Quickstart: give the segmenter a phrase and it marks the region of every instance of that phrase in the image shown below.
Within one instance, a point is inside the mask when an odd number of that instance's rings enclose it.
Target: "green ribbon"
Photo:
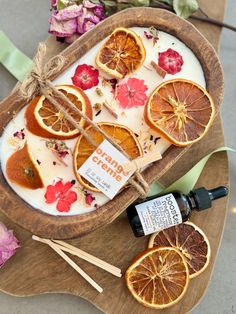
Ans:
[[[0,61],[7,70],[18,80],[22,82],[26,76],[32,68],[33,64],[32,60],[29,58],[18,49],[1,30],[0,33]]]
[[[233,149],[229,147],[221,147],[216,149],[204,157],[183,176],[166,188],[162,185],[160,183],[156,182],[151,185],[151,190],[149,194],[150,196],[159,194],[159,193],[163,192],[167,193],[176,190],[178,190],[186,194],[187,194],[193,189],[203,170],[205,165],[211,156],[215,153],[223,151],[227,151],[236,152],[236,150]]]
[[[1,30],[0,32],[0,61],[8,70],[15,77],[20,81],[23,81],[27,74],[32,68],[33,64],[32,60],[30,59],[18,49],[15,46]],[[236,152],[236,150],[229,147],[221,147],[216,149],[204,157],[184,175],[168,187],[167,188],[160,184],[161,183],[156,182],[151,185],[151,190],[149,196],[155,195],[164,192],[169,192],[175,190],[179,190],[186,194],[193,189],[197,181],[198,180],[205,165],[211,156],[215,153],[223,151],[227,151]]]

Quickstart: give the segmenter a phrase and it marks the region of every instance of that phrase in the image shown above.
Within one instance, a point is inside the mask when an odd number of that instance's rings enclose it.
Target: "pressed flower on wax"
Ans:
[[[191,50],[175,37],[152,27],[133,27],[128,29],[122,28],[117,29],[78,60],[53,82],[64,95],[91,120],[96,123],[118,141],[127,154],[135,158],[154,152],[164,153],[172,143],[145,119],[145,109],[154,90],[165,81],[179,78],[190,79],[204,88],[206,84],[202,68],[198,60]],[[51,215],[78,215],[95,210],[109,201],[107,197],[85,180],[81,180],[78,169],[93,152],[94,148],[80,133],[61,111],[55,108],[46,98],[43,96],[33,99],[31,103],[21,110],[7,126],[3,136],[1,145],[5,147],[2,157],[2,169],[8,182],[17,194],[33,207]],[[59,36],[68,38],[80,34],[86,29],[93,26],[103,18],[102,9],[86,0],[79,5],[63,8],[58,11],[53,3],[54,9],[51,20],[51,31]],[[82,117],[69,110],[71,115],[96,143],[101,143],[102,137],[91,129]],[[27,161],[24,165],[14,162],[20,153],[24,153]],[[15,166],[23,167],[24,172],[18,172],[18,178],[13,177],[13,170]],[[78,28],[78,20],[80,27],[82,19],[84,29]],[[66,109],[66,104],[61,100],[62,107]],[[101,162],[100,167],[105,167]]]

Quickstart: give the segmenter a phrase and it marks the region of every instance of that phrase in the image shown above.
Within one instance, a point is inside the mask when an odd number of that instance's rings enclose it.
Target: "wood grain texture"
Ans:
[[[202,65],[207,83],[207,88],[213,99],[218,113],[223,94],[223,76],[221,66],[215,50],[211,45],[192,24],[167,11],[149,8],[136,8],[123,11],[105,20],[66,49],[61,53],[66,57],[68,61],[64,69],[68,67],[72,64],[110,33],[118,26],[130,27],[133,26],[155,26],[159,29],[167,32],[177,37],[181,40],[195,53]],[[14,192],[6,182],[1,172],[0,177],[0,209],[11,219],[16,223],[36,234],[48,238],[52,237],[60,239],[70,238],[86,234],[112,221],[122,213],[127,206],[133,202],[138,196],[137,190],[132,187],[126,189],[112,200],[95,211],[86,214],[69,217],[57,217],[48,215],[40,211],[33,209],[20,198]],[[159,179],[188,151],[189,147],[185,148],[180,148],[172,146],[163,154],[163,159],[155,163],[143,172],[144,179],[149,183]],[[11,96],[1,103],[0,116],[0,128],[2,129],[10,120],[13,112],[22,108],[25,104],[20,100],[17,89]]]
[[[0,290],[18,296],[26,296],[45,293],[68,293],[80,296],[88,300],[106,313],[116,314],[135,313],[145,314],[158,312],[145,308],[134,300],[126,288],[124,278],[119,279],[75,257],[71,258],[89,274],[93,276],[94,280],[105,289],[100,295],[80,276],[47,246],[34,242],[31,238],[31,233],[17,226],[1,214],[0,219],[10,228],[14,228],[17,237],[22,241],[22,248],[18,250],[16,254],[0,271]],[[123,274],[134,257],[147,247],[148,237],[134,238],[125,214],[121,214],[112,224],[102,227],[86,236],[69,241],[70,243],[122,269]],[[222,199],[215,202],[213,208],[201,213],[193,214],[191,220],[203,229],[210,241],[212,252],[210,263],[206,271],[196,278],[192,280],[186,295],[182,301],[173,307],[161,313],[185,314],[199,301],[205,290],[209,281],[222,234],[226,210],[227,199]],[[227,159],[225,153],[218,153],[208,162],[197,185],[212,188],[217,185],[228,184],[228,168]],[[208,142],[208,146],[212,148],[218,144],[215,140],[213,144]],[[220,125],[218,118],[218,123],[213,127],[218,129]],[[200,156],[199,151],[195,151],[196,158]]]
[[[31,240],[31,233],[18,226],[0,212],[0,220],[15,231],[17,237],[21,240],[22,246],[17,252],[0,271],[0,290],[13,295],[24,296],[46,293],[68,293],[80,296],[88,300],[107,314],[140,314],[159,313],[137,303],[128,292],[123,278],[118,279],[107,273],[74,257],[72,258],[97,281],[105,289],[101,295],[97,293],[48,247]],[[74,245],[121,268],[123,273],[136,255],[147,247],[148,237],[134,238],[124,213],[113,222],[84,237],[70,241]],[[203,295],[209,282],[223,232],[227,206],[227,197],[215,202],[213,208],[200,213],[193,214],[191,220],[204,230],[210,241],[212,252],[210,263],[206,271],[196,278],[192,280],[186,295],[183,300],[172,308],[161,311],[161,313],[176,314],[183,314],[189,312],[199,301]],[[159,180],[164,184],[168,185],[183,174],[194,164],[207,153],[224,144],[223,132],[220,119],[218,115],[213,125],[203,140],[192,146],[172,168]],[[204,186],[211,189],[217,185],[229,185],[227,157],[225,153],[216,153],[208,162],[196,186]],[[217,49],[220,33],[220,29],[208,25],[200,24],[201,30],[205,35],[205,30]],[[223,20],[224,1],[209,0],[209,6],[214,3],[219,9],[218,18]],[[49,53],[53,54],[54,49],[59,47],[52,37],[48,41]]]

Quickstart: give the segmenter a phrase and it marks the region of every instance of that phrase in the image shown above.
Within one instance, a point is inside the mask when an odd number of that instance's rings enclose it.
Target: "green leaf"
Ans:
[[[185,19],[186,19],[190,16],[195,12],[198,10],[199,6],[197,0],[173,0],[173,7],[177,15]]]
[[[100,1],[102,5],[103,4],[105,10],[105,14],[108,16],[109,16],[117,12],[118,10],[116,1],[106,0],[102,0]]]
[[[161,2],[171,5],[169,6],[173,6],[173,0],[160,0],[157,2]]]
[[[120,0],[119,2],[111,0],[100,0],[100,2],[104,5],[105,9],[106,15],[111,15],[119,11],[123,10],[127,8],[134,7],[139,6],[137,7],[144,6],[149,6],[150,3],[149,0]]]

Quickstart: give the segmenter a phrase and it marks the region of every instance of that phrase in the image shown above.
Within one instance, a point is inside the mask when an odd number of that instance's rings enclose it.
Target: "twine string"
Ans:
[[[65,117],[93,146],[98,147],[99,145],[86,132],[81,126],[79,122],[74,119],[57,99],[57,98],[63,101],[68,107],[70,109],[76,113],[97,131],[102,134],[105,139],[106,139],[116,148],[130,160],[130,157],[119,144],[78,108],[74,104],[68,97],[54,86],[50,80],[53,77],[62,70],[66,63],[66,59],[62,56],[58,55],[52,58],[44,65],[44,58],[46,54],[46,46],[44,43],[40,43],[34,61],[34,67],[30,74],[22,84],[20,90],[21,95],[26,101],[30,101],[34,96],[42,94],[61,112],[62,112]],[[127,181],[137,189],[141,197],[145,197],[149,191],[149,186],[141,174],[138,169],[131,178]]]
[[[65,117],[75,128],[79,130],[82,135],[95,147],[97,147],[100,145],[95,142],[93,138],[89,136],[86,132],[80,125],[54,97],[50,95],[50,93],[47,88],[43,88],[42,92],[47,99],[61,112],[62,112]],[[80,114],[81,112],[81,117],[85,116],[88,119],[85,121],[89,122],[91,121],[91,127],[95,126],[95,129],[99,132],[110,142],[115,146],[122,152],[130,159],[129,155],[108,135],[100,128],[90,120],[87,116],[74,105],[69,99],[50,82],[48,86],[50,86],[50,87],[60,99],[65,100],[67,103],[69,108]],[[136,171],[135,174],[136,178],[139,182],[137,183],[134,179],[133,177],[129,178],[128,182],[136,188],[141,196],[144,198],[149,191],[149,186],[143,178],[139,171]],[[142,186],[139,185],[142,184]]]

